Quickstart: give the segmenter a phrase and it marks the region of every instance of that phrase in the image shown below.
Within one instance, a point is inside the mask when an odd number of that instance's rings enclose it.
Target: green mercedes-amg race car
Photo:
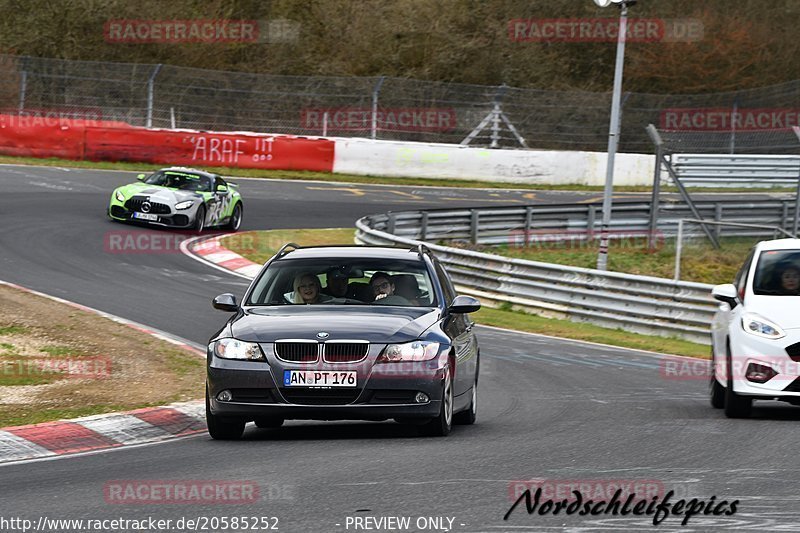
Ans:
[[[108,215],[112,220],[134,222],[201,231],[207,227],[220,226],[233,231],[238,230],[241,225],[243,213],[242,199],[236,184],[227,182],[217,175],[194,169],[174,167],[159,170],[150,175],[140,174],[137,182],[122,186],[114,190],[111,196]]]

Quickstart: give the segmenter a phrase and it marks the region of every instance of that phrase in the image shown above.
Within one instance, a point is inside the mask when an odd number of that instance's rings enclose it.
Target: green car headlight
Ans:
[[[124,202],[125,201],[125,197],[121,191],[115,191],[115,196],[116,200],[120,202]]]
[[[192,200],[189,200],[185,201],[179,202],[175,204],[175,208],[178,210],[184,210],[189,208],[193,205],[194,201]]]

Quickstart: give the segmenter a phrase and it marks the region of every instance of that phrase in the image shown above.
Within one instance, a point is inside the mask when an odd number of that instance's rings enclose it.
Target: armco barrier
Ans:
[[[189,130],[158,130],[133,127],[123,123],[64,119],[41,119],[11,115],[0,115],[0,154],[33,157],[57,157],[79,160],[127,161],[166,164],[211,166],[332,172],[334,156],[334,141],[326,139],[260,134],[244,132],[204,132]]]
[[[394,212],[373,216],[371,227],[397,236],[425,241],[467,241],[473,244],[521,246],[568,240],[572,242],[593,238],[600,232],[601,202],[590,204],[547,204],[526,206],[446,209]],[[795,200],[787,196],[760,200],[732,199],[696,201],[695,205],[702,218],[710,221],[768,225],[792,230]],[[646,237],[649,231],[650,201],[633,202],[627,201],[613,203],[610,227],[611,237],[627,239]],[[677,234],[679,220],[694,218],[694,214],[684,203],[663,203],[659,205],[657,238],[671,237]],[[777,238],[776,232],[764,229],[729,227],[719,227],[712,230],[721,237],[748,236]]]
[[[681,282],[655,277],[634,275],[509,258],[490,254],[425,243],[447,267],[460,291],[477,297],[487,303],[498,304],[504,302],[542,315],[563,318],[653,335],[677,336],[705,344],[709,344],[709,324],[718,304],[710,296],[711,285],[691,282]],[[356,241],[363,244],[417,246],[421,241],[398,236],[388,227],[389,213],[363,217],[356,222]],[[393,213],[396,219],[420,221],[424,218],[420,212]]]

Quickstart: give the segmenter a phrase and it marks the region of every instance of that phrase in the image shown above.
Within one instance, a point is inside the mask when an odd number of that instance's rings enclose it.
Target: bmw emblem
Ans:
[[[144,213],[149,213],[151,209],[151,203],[148,201],[146,201],[142,203],[141,207],[141,211]]]
[[[326,339],[328,338],[330,334],[327,332],[318,332],[316,336],[320,339]]]

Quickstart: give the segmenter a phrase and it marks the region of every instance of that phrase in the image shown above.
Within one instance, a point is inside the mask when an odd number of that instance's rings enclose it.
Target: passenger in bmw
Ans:
[[[384,272],[379,272],[374,273],[370,280],[370,285],[375,296],[374,303],[388,305],[408,306],[412,305],[410,301],[403,297],[395,294],[395,285],[392,280],[390,275]]]
[[[323,303],[331,299],[329,296],[322,294],[321,289],[321,284],[318,277],[311,273],[301,273],[296,276],[293,283],[294,295],[294,303],[299,304],[314,304]]]

